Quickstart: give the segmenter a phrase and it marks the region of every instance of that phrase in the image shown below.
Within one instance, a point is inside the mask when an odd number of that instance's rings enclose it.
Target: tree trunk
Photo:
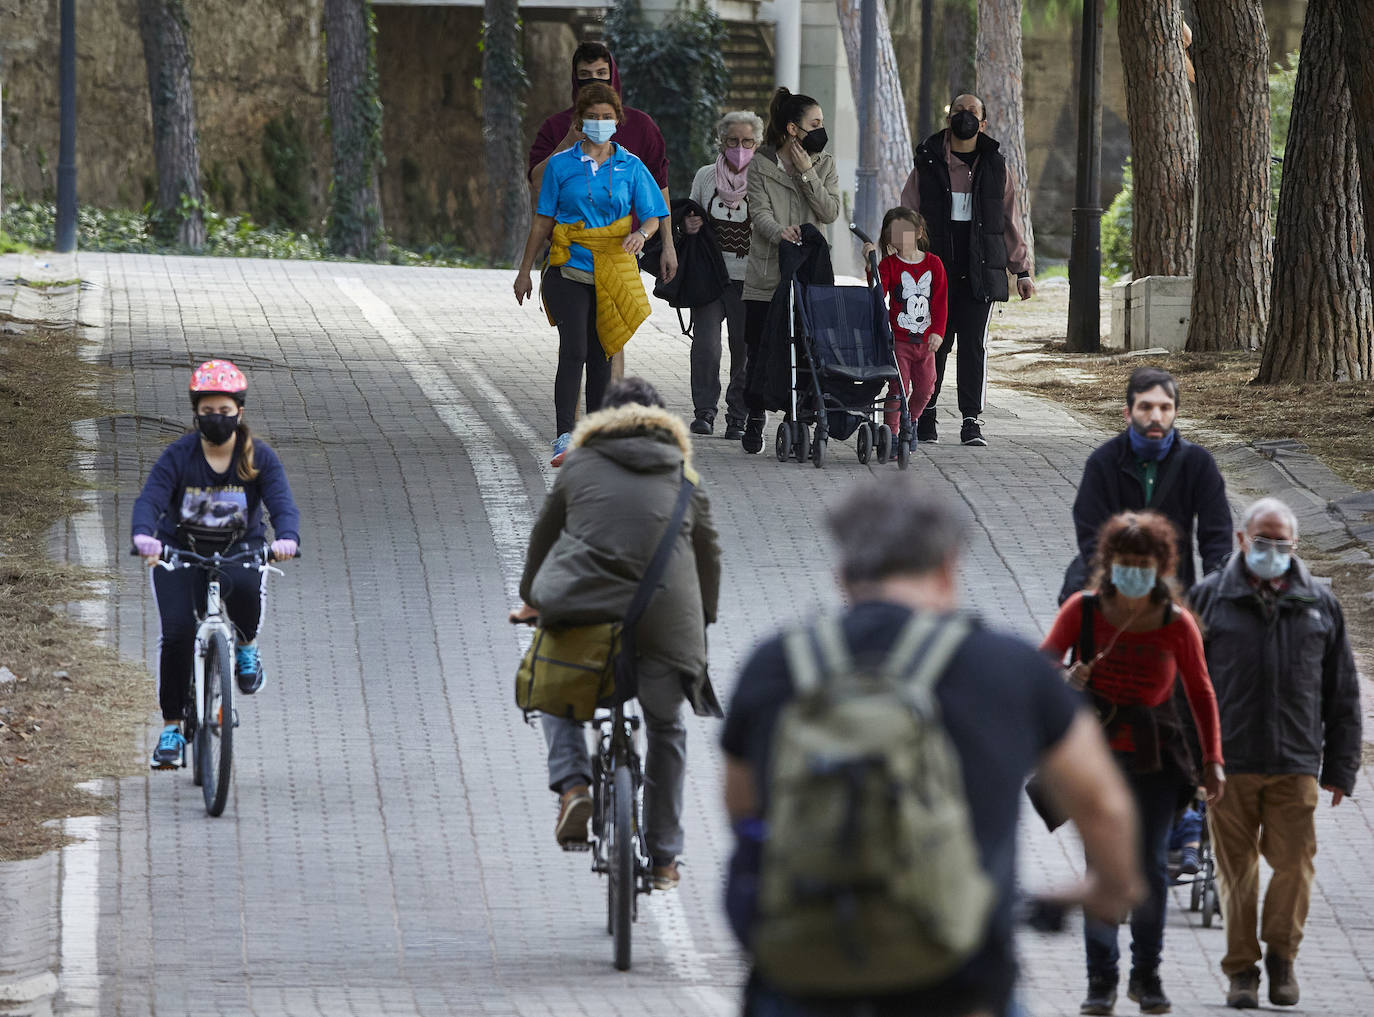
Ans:
[[[876,127],[878,138],[877,163],[877,208],[879,216],[898,204],[902,188],[914,165],[914,158],[909,125],[885,4],[880,0],[876,3],[878,24],[877,33],[878,65],[876,79]],[[853,92],[856,98],[860,95],[860,53],[862,0],[837,0],[837,11],[845,46]]]
[[[1348,116],[1359,154],[1362,201],[1365,217],[1366,254],[1370,265],[1374,267],[1374,225],[1369,220],[1374,214],[1374,60],[1369,59],[1374,50],[1374,20],[1368,16],[1367,0],[1340,0],[1341,31],[1344,42],[1344,61],[1351,104]]]
[[[1022,235],[1027,247],[1029,265],[1034,268],[1034,245],[1025,143],[1022,70],[1021,0],[978,0],[977,57],[977,94],[985,105],[989,136],[999,141],[1017,199]]]
[[[138,0],[138,14],[150,94],[154,155],[158,180],[157,203],[152,219],[153,233],[161,239],[197,251],[205,245],[206,233],[203,212],[196,120],[191,80],[191,54],[188,19],[182,0]]]
[[[1269,142],[1268,45],[1262,0],[1211,0],[1196,5],[1197,20],[1194,50],[1201,121],[1210,140],[1200,150],[1198,178],[1198,220],[1191,319],[1186,349],[1191,352],[1260,347],[1265,334],[1271,275]]]
[[[1306,15],[1277,218],[1272,308],[1259,377],[1259,382],[1367,380],[1371,378],[1371,339],[1374,335],[1374,297],[1371,293],[1357,148],[1343,59],[1331,59],[1342,47],[1338,0],[1309,0]]]
[[[323,8],[333,172],[328,237],[332,252],[349,257],[376,258],[382,251],[382,220],[377,173],[381,158],[381,110],[376,60],[373,16],[369,0],[325,0]]]
[[[976,0],[943,0],[941,21],[943,26],[942,49],[947,61],[946,70],[946,93],[943,100],[937,101],[938,115],[934,117],[934,131],[945,128],[944,113],[955,96],[975,90],[977,77],[975,60],[976,38]]]
[[[1187,276],[1193,272],[1193,208],[1197,171],[1198,139],[1182,44],[1182,0],[1120,0],[1118,30],[1125,82],[1134,185],[1132,250],[1134,278],[1150,275]]]
[[[482,79],[481,91],[490,219],[490,254],[494,260],[510,263],[519,261],[529,226],[529,192],[524,155],[525,149],[523,130],[524,98],[528,83],[522,60],[518,0],[485,0]]]

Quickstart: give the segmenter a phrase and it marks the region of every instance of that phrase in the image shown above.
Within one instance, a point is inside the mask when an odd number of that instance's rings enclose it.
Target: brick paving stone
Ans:
[[[124,654],[155,664],[157,622],[145,575],[124,554],[131,504],[154,457],[187,423],[186,365],[215,354],[234,358],[250,375],[249,423],[282,454],[303,516],[303,559],[272,580],[262,641],[269,683],[257,697],[241,700],[233,798],[223,818],[208,820],[187,774],[156,774],[120,782],[117,830],[106,845],[99,938],[102,1012],[141,1014],[724,1014],[734,1012],[745,969],[720,911],[720,884],[730,843],[720,799],[719,723],[690,718],[686,869],[679,893],[642,900],[632,972],[614,973],[604,928],[605,886],[587,870],[587,856],[560,854],[552,844],[553,797],[545,788],[542,738],[511,705],[510,682],[524,637],[505,622],[531,516],[547,486],[556,336],[536,306],[515,306],[510,273],[239,260],[82,255],[82,275],[103,288],[106,363],[124,368],[104,394],[127,413],[103,423],[97,466],[107,483],[108,548],[122,568],[110,622]],[[1063,565],[1073,553],[1068,511],[1084,457],[1103,438],[1054,405],[993,387],[985,449],[923,445],[911,461],[916,476],[968,504],[978,525],[962,578],[970,600],[995,623],[1036,639],[1051,619]],[[837,603],[822,508],[860,474],[897,468],[858,465],[850,444],[832,442],[827,469],[775,462],[767,450],[752,458],[718,436],[694,443],[726,550],[720,624],[711,632],[712,670],[724,696],[750,647],[782,623]],[[1372,816],[1362,800],[1319,814],[1318,886],[1299,970],[1306,1011],[1364,1017],[1374,1009],[1374,862],[1367,851]],[[1163,974],[1179,1014],[1219,1005],[1222,935],[1177,906],[1170,915]],[[1075,1013],[1083,986],[1080,938],[1025,935],[1026,1001],[1033,1014]],[[650,377],[675,411],[690,415],[687,349],[671,312],[659,308],[628,349],[629,371]],[[1081,868],[1072,833],[1050,836],[1024,816],[1024,882],[1042,887]]]

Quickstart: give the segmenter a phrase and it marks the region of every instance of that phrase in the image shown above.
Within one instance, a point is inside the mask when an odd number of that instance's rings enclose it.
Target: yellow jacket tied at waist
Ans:
[[[589,228],[582,222],[554,225],[549,256],[549,265],[555,267],[566,264],[571,258],[570,244],[576,243],[592,253],[596,305],[596,324],[599,341],[608,359],[621,350],[650,313],[650,305],[640,275],[637,259],[621,246],[630,231],[631,219],[628,215],[606,226]]]

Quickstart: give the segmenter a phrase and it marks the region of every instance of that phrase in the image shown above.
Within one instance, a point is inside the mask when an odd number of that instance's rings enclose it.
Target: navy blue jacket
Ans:
[[[1234,530],[1224,480],[1210,452],[1178,435],[1168,454],[1160,461],[1152,498],[1146,503],[1145,490],[1126,431],[1094,450],[1087,460],[1073,507],[1073,521],[1084,568],[1090,568],[1099,530],[1108,519],[1121,512],[1151,509],[1173,521],[1178,538],[1177,578],[1181,589],[1187,591],[1196,581],[1192,552],[1195,533],[1205,574],[1221,569],[1232,551]]]
[[[1352,794],[1361,761],[1362,731],[1359,684],[1341,608],[1331,591],[1314,583],[1305,565],[1295,557],[1286,576],[1288,586],[1271,605],[1263,600],[1238,554],[1223,571],[1206,576],[1192,591],[1189,598],[1203,631],[1208,668],[1216,693],[1221,722],[1223,749],[1228,773],[1317,775],[1320,783]]]
[[[300,518],[283,468],[275,452],[259,438],[254,438],[254,460],[259,472],[257,479],[246,483],[237,476],[239,453],[237,446],[227,473],[214,473],[204,455],[199,434],[191,431],[168,446],[154,465],[133,508],[132,535],[154,535],[165,544],[185,547],[178,535],[178,527],[184,524],[204,530],[241,530],[240,540],[255,544],[265,539],[264,504],[270,513],[275,538],[299,541]]]

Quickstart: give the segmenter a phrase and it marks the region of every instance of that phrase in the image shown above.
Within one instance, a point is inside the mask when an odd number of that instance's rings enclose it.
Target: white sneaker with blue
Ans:
[[[176,769],[184,765],[183,758],[186,743],[179,724],[169,724],[163,729],[156,747],[152,755],[150,765],[152,769]]]
[[[569,432],[565,432],[557,437],[552,443],[552,457],[549,464],[554,467],[559,467],[571,446],[572,434]]]
[[[262,688],[264,681],[264,675],[256,642],[236,646],[236,667],[238,688],[243,695],[252,695]]]

